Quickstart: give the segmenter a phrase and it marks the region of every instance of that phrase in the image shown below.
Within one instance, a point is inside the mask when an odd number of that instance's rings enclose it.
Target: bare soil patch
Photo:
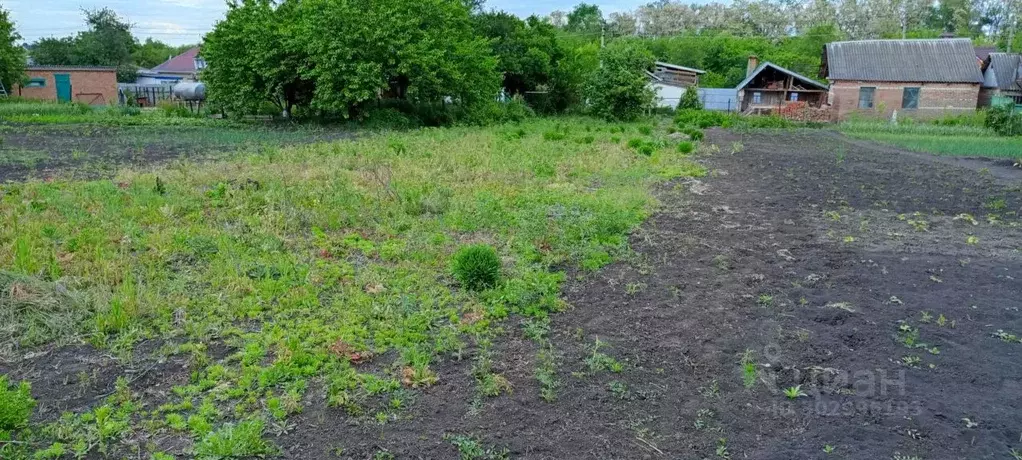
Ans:
[[[448,362],[441,370],[441,382],[420,394],[408,419],[384,425],[354,421],[327,408],[299,415],[295,428],[277,440],[288,458],[365,458],[383,450],[401,458],[450,458],[459,452],[442,436],[463,433],[520,458],[828,458],[825,448],[840,458],[984,459],[1010,457],[1011,449],[1022,449],[1021,344],[997,334],[1022,332],[1022,249],[1017,216],[1022,200],[1018,182],[979,167],[848,141],[839,136],[817,132],[736,134],[717,130],[707,138],[724,152],[702,158],[712,175],[697,182],[669,184],[661,192],[662,210],[631,237],[636,257],[570,283],[565,295],[574,308],[554,317],[552,335],[561,385],[556,402],[543,402],[535,376],[537,346],[516,331],[499,350],[497,367],[512,381],[514,394],[474,403],[469,363]],[[587,364],[597,340],[605,344],[600,350],[624,364],[622,372],[592,372]],[[804,395],[790,400],[782,391],[797,385]],[[740,153],[728,154],[740,142]]]

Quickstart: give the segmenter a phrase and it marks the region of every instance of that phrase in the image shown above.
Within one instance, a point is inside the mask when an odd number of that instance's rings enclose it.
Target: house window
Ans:
[[[870,109],[874,107],[874,99],[875,87],[860,87],[859,96],[859,109]]]
[[[919,104],[920,88],[918,87],[906,87],[903,91],[903,96],[902,109],[918,109]]]
[[[206,61],[201,57],[196,57],[194,60],[194,66],[196,70],[201,70],[205,68],[206,66]]]
[[[753,92],[753,98],[752,102],[755,104],[761,104],[762,102],[762,93],[760,92]]]
[[[30,78],[25,86],[27,88],[33,88],[44,87],[46,86],[46,82],[45,78]]]
[[[789,100],[795,102],[799,101],[799,93],[791,93],[789,97]]]

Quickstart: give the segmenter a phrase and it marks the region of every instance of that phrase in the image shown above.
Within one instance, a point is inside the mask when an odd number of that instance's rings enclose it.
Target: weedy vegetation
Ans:
[[[278,450],[265,436],[300,411],[311,378],[325,381],[328,404],[359,420],[386,424],[407,408],[410,393],[448,377],[435,371],[436,363],[473,353],[494,360],[486,345],[513,316],[528,320],[527,333],[544,346],[536,371],[543,399],[553,401],[559,386],[554,351],[545,340],[545,317],[564,308],[559,296],[565,268],[596,269],[627,253],[627,236],[657,205],[651,191],[654,184],[684,175],[703,175],[706,171],[659,144],[646,155],[612,142],[559,142],[568,132],[625,130],[588,119],[533,120],[509,131],[507,127],[438,129],[364,136],[350,142],[250,149],[229,160],[202,164],[181,161],[152,171],[123,170],[112,180],[57,180],[0,184],[0,240],[0,313],[8,327],[0,329],[0,352],[9,357],[39,344],[84,341],[114,356],[128,357],[139,342],[155,338],[173,344],[167,353],[191,357],[192,378],[173,389],[170,400],[156,412],[139,412],[137,398],[126,385],[96,409],[39,425],[27,421],[33,406],[28,383],[0,384],[0,427],[12,441],[2,445],[21,454],[119,455],[127,433],[163,426],[195,438],[193,454],[201,458],[231,458],[270,455]],[[481,394],[491,396],[512,390],[482,359],[473,366]],[[589,372],[621,372],[623,367],[597,340],[585,361]],[[212,358],[205,344],[232,344],[228,358]]]

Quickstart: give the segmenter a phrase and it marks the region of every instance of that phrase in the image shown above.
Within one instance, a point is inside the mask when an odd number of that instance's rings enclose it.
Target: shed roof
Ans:
[[[765,62],[761,64],[740,83],[736,88],[736,89],[740,91],[750,84],[755,77],[766,69],[770,68],[793,77],[800,82],[813,87],[824,90],[828,89],[828,86],[820,83],[810,78],[772,63],[773,62]]]
[[[195,64],[195,59],[199,54],[199,47],[194,47],[181,54],[173,57],[153,68],[152,71],[166,73],[192,73],[197,71]]]
[[[821,75],[831,80],[846,80],[912,82],[979,83],[983,81],[977,61],[975,50],[970,39],[926,39],[922,40],[872,40],[837,42],[827,44],[823,55],[824,63]]]
[[[686,71],[691,72],[698,74],[704,74],[705,71],[688,67],[677,65],[672,64],[660,61],[656,61],[654,65],[670,68],[676,70]]]
[[[103,72],[110,71],[115,73],[117,69],[116,67],[102,66],[68,66],[46,65],[32,65],[25,68],[28,71],[82,71]]]
[[[1022,55],[1018,54],[1000,53],[991,53],[988,57],[985,63],[985,67],[988,74],[992,73],[994,78],[995,87],[1001,90],[1012,91],[1017,91],[1022,90],[1022,83],[1019,82],[1022,77]]]

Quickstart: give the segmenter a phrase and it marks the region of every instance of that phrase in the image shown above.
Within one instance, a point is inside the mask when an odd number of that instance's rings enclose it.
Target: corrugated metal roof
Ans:
[[[1022,69],[1022,55],[1018,54],[998,53],[991,53],[988,58],[987,71],[988,73],[992,72],[996,80],[996,87],[1001,90],[1012,91],[1017,91],[1022,90],[1019,80],[1022,76],[1018,74]]]
[[[656,61],[655,65],[671,68],[677,70],[687,71],[699,74],[704,74],[705,71],[688,67],[672,64],[660,61]]]
[[[97,66],[66,66],[44,65],[33,65],[25,67],[27,71],[116,71],[117,67]]]
[[[736,87],[737,91],[744,88],[760,73],[768,67],[791,76],[801,82],[824,90],[828,89],[829,87],[807,77],[777,65],[770,62],[765,62],[759,65],[751,74]]]
[[[825,76],[832,80],[845,80],[915,82],[979,83],[983,81],[977,61],[975,50],[970,39],[930,39],[926,40],[874,40],[835,42],[826,45],[826,61]]]
[[[199,54],[199,47],[193,47],[183,53],[168,60],[152,69],[152,71],[157,72],[184,73],[196,72],[195,59]]]

